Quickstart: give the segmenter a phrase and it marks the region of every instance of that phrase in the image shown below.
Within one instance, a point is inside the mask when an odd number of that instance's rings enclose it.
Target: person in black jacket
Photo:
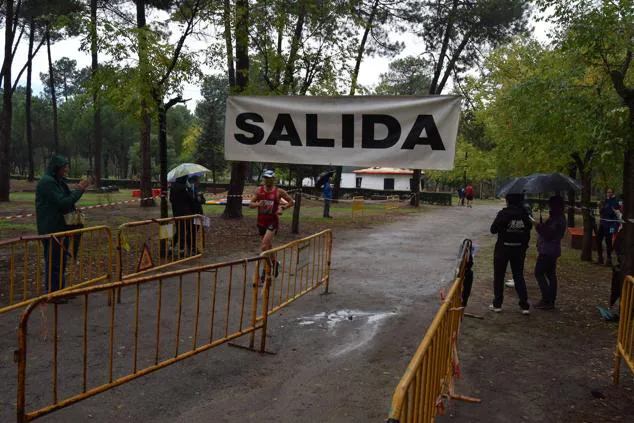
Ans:
[[[172,208],[173,217],[188,216],[196,214],[203,214],[202,206],[205,202],[205,198],[199,190],[199,180],[198,176],[184,176],[178,178],[171,184],[169,198]],[[178,220],[176,226],[176,232],[174,235],[174,245],[178,244],[182,255],[186,254],[188,249],[190,254],[196,254],[196,229],[193,220]]]
[[[508,263],[510,263],[516,290],[519,298],[519,305],[522,313],[526,315],[530,314],[526,284],[523,274],[525,257],[529,242],[532,224],[528,214],[522,205],[522,194],[510,194],[506,196],[507,206],[498,213],[491,227],[491,233],[499,235],[494,252],[494,302],[488,307],[495,312],[501,312],[502,308],[504,288],[504,279]]]

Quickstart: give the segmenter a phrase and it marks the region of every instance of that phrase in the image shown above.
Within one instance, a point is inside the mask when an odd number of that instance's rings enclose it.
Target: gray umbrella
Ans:
[[[550,173],[546,174],[538,173],[523,177],[519,177],[508,183],[499,190],[498,196],[504,196],[508,194],[539,193],[556,192],[572,190],[579,190],[583,188],[582,184],[574,179],[559,173]]]

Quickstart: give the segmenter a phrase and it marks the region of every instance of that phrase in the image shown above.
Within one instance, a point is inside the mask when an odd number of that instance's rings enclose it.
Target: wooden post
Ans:
[[[294,200],[295,200],[292,223],[292,233],[294,234],[298,234],[299,232],[299,220],[302,194],[301,191],[301,186],[297,192],[296,192]]]

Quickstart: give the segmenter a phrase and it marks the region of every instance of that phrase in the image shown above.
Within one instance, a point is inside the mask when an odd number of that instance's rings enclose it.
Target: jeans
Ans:
[[[54,292],[65,287],[65,275],[68,259],[69,261],[69,237],[64,237],[60,239],[49,238],[42,240],[44,251],[44,258],[45,266],[44,273],[45,277],[44,282],[44,288],[45,292],[50,293]],[[50,266],[50,275],[49,273]]]
[[[534,274],[540,288],[542,299],[545,303],[554,304],[556,300],[558,283],[557,282],[556,267],[557,257],[547,255],[543,254],[539,254],[535,267]]]
[[[597,250],[600,261],[603,259],[603,240],[605,239],[607,258],[610,259],[612,254],[612,239],[613,235],[610,231],[610,227],[600,223],[599,226],[596,239],[597,246]]]
[[[519,298],[519,305],[521,309],[529,309],[526,285],[523,274],[526,249],[521,247],[514,247],[496,246],[494,254],[494,294],[493,307],[501,307],[503,302],[504,288],[504,278],[506,273],[507,265],[510,264],[516,291]]]
[[[330,208],[332,200],[330,199],[324,199],[324,206],[323,213],[323,217],[329,217],[330,215]]]

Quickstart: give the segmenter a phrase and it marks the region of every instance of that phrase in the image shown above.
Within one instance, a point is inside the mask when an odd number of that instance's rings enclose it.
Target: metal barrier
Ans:
[[[365,202],[364,197],[358,196],[360,197],[353,197],[351,208],[352,216],[353,220],[355,216],[355,213],[361,213],[361,215],[363,215],[363,211],[365,207]]]
[[[184,216],[156,219],[126,223],[119,226],[118,245],[117,279],[123,280],[149,272],[163,269],[174,264],[181,263],[202,257],[204,249],[204,224],[206,217],[199,215]]]
[[[323,284],[327,294],[329,286],[332,245],[332,232],[328,229],[311,236],[297,240],[262,253],[262,255],[269,258],[274,267],[270,288],[271,296],[269,303],[268,313],[271,314],[309,292]]]
[[[260,271],[268,259],[264,256],[147,276],[114,283],[75,290],[38,299],[23,311],[19,328],[19,348],[16,354],[18,365],[17,420],[21,423],[30,421],[77,402],[244,335],[250,334],[249,348],[253,350],[256,330],[262,330],[260,352],[265,350],[266,327],[270,280],[269,275],[260,296],[258,285]],[[52,321],[52,338],[48,340],[39,333],[28,333],[29,317],[42,315],[47,325]],[[122,303],[108,302],[117,289],[127,292]],[[55,299],[69,299],[71,295],[77,299],[69,304],[56,304]],[[34,407],[33,411],[27,412],[27,406]],[[27,386],[30,390],[27,405]],[[53,358],[46,361],[45,355]],[[33,313],[40,308],[41,313]]]
[[[453,390],[454,377],[458,366],[457,341],[464,308],[462,302],[462,290],[467,265],[471,252],[472,245],[470,240],[464,240],[459,256],[459,265],[456,271],[456,277],[447,295],[444,299],[438,311],[396,389],[393,396],[388,423],[423,422],[433,421],[435,417],[443,412],[445,398],[459,399],[471,402],[479,402],[479,399],[456,395]]]
[[[634,373],[634,276],[627,276],[624,280],[621,293],[620,304],[619,326],[617,334],[617,339],[614,363],[613,378],[614,385],[619,383],[620,375],[621,359],[623,359],[631,371]]]
[[[255,350],[256,332],[260,330],[259,351],[265,352],[268,316],[320,285],[328,291],[332,238],[331,230],[327,230],[268,251],[258,257],[158,274],[46,296],[29,305],[22,313],[18,335],[18,349],[15,354],[18,365],[17,423],[28,422],[192,356],[245,335],[249,335],[248,349]],[[29,319],[40,316],[46,328],[42,333],[29,333]],[[118,290],[124,291],[123,302],[109,301]],[[57,300],[75,298],[70,304],[59,304]],[[49,326],[52,321],[52,337],[48,339]],[[280,261],[279,265],[272,263],[272,258]]]
[[[385,206],[385,210],[386,212],[390,210],[398,209],[399,207],[399,203],[400,199],[398,195],[393,195],[391,196],[387,196]]]
[[[4,313],[23,306],[50,292],[59,290],[63,291],[102,281],[110,280],[113,270],[113,243],[110,229],[105,226],[97,226],[44,235],[32,236],[0,241],[0,313]]]

